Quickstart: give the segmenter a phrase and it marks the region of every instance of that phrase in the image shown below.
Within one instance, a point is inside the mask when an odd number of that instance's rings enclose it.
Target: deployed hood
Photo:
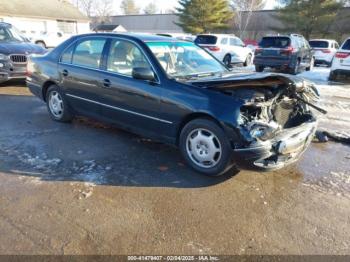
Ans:
[[[39,46],[31,43],[25,42],[20,42],[13,41],[9,42],[0,42],[0,53],[3,54],[7,55],[14,54],[43,54],[47,51],[46,50]]]

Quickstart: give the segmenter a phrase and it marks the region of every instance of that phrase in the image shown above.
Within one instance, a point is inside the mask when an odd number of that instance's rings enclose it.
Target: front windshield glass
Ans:
[[[21,35],[21,34],[17,29],[12,26],[2,26],[4,27],[0,27],[0,41],[19,41],[21,42],[26,41],[25,37]]]
[[[206,52],[206,51],[192,43],[188,42],[148,42],[147,44],[165,71],[170,77],[177,78],[192,78],[210,76],[224,73],[228,71],[223,65]]]

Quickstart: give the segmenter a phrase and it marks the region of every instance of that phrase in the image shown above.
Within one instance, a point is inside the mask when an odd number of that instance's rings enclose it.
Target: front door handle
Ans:
[[[109,88],[111,85],[111,83],[109,79],[104,79],[103,81],[103,85],[105,88]]]
[[[69,73],[68,74],[68,70],[64,69],[62,72],[62,75],[66,77],[67,77]]]

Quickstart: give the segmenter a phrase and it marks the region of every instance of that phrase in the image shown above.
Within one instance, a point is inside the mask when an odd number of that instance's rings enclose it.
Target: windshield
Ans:
[[[260,43],[259,44],[260,47],[265,48],[285,48],[289,46],[290,44],[290,38],[286,37],[264,37]]]
[[[2,26],[4,27],[0,27],[0,41],[19,41],[21,42],[26,41],[26,38],[23,36],[21,34],[17,29],[12,26]]]
[[[167,74],[171,77],[177,78],[180,77],[190,78],[201,77],[209,76],[223,73],[228,71],[222,64],[201,48],[192,43],[188,42],[149,42],[146,43],[153,53]]]
[[[312,40],[314,41],[309,41],[310,46],[313,48],[327,48],[329,47],[329,43],[326,41],[320,41]]]

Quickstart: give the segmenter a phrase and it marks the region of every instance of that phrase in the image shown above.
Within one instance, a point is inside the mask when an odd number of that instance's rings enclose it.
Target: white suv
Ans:
[[[324,39],[313,39],[308,42],[314,51],[315,63],[315,65],[321,64],[325,64],[330,67],[334,56],[339,48],[339,47],[338,43],[334,40]]]
[[[342,45],[335,55],[332,63],[331,68],[329,79],[330,80],[332,81],[337,79],[338,74],[350,74],[350,38],[348,38]]]
[[[206,49],[218,59],[228,66],[232,63],[243,63],[245,67],[252,64],[253,58],[253,51],[249,48],[245,46],[241,39],[233,35],[223,34],[202,34],[197,36],[194,42],[198,45]]]

